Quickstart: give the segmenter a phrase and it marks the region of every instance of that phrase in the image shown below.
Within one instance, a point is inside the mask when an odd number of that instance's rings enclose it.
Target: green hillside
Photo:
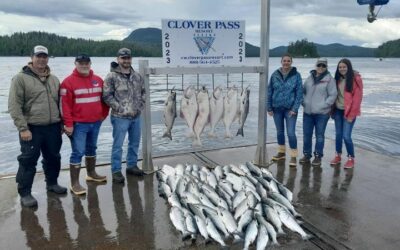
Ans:
[[[162,57],[162,45],[161,30],[157,28],[143,28],[135,30],[127,37],[121,41],[116,40],[96,41],[88,39],[74,38],[69,38],[44,32],[15,33],[11,35],[0,36],[0,56],[26,56],[31,54],[31,50],[35,45],[40,44],[49,48],[49,51],[52,56],[74,56],[79,53],[87,53],[92,56],[115,56],[118,49],[122,47],[126,47],[132,49],[134,56],[153,57]],[[358,46],[348,46],[336,43],[327,45],[315,44],[319,56],[330,57],[371,57],[375,56],[384,57],[400,57],[400,39],[398,40],[390,41],[383,44],[378,48],[366,48]],[[260,48],[246,42],[246,57],[258,57]],[[287,52],[289,46],[280,46],[270,50],[270,57],[278,57]]]
[[[383,43],[382,45],[378,47],[377,52],[377,56],[380,57],[400,57],[400,39],[396,40],[394,40]]]
[[[74,56],[80,53],[86,53],[92,56],[115,56],[119,48],[124,47],[131,48],[135,56],[158,56],[150,49],[131,42],[112,40],[98,41],[83,39],[68,38],[66,37],[44,32],[30,32],[26,33],[15,33],[10,36],[0,36],[0,56],[29,56],[33,47],[39,44],[46,46],[49,50],[50,55],[55,56]]]

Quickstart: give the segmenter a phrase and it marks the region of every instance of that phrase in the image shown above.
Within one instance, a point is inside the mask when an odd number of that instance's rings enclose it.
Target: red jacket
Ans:
[[[94,74],[91,69],[88,76],[82,76],[75,68],[73,73],[66,78],[65,78],[60,87],[61,105],[60,109],[64,125],[71,128],[75,122],[95,122],[103,120],[108,116],[109,108],[102,100],[102,96],[103,80],[98,76]]]
[[[354,75],[353,86],[353,88],[352,92],[344,91],[344,117],[347,119],[353,119],[361,114],[361,103],[363,95],[363,83],[361,77],[358,73],[355,72]],[[339,84],[339,82],[336,83]]]

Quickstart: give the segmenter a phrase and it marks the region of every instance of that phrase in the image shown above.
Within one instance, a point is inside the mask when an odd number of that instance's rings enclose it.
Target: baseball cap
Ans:
[[[118,57],[131,57],[131,50],[127,48],[122,48],[118,50]]]
[[[327,58],[321,57],[322,58],[318,58],[316,64],[316,65],[323,64],[327,66],[328,64]]]
[[[78,54],[75,58],[75,62],[90,62],[91,60],[89,56],[89,55],[82,53],[80,54]]]
[[[45,47],[41,45],[38,45],[34,47],[33,50],[33,55],[45,54],[48,55],[48,49]]]

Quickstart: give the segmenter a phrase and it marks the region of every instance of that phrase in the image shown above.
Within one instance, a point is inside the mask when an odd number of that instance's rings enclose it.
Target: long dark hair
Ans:
[[[345,90],[348,92],[352,92],[353,88],[354,72],[352,65],[349,59],[344,58],[340,60],[337,66],[337,67],[335,75],[335,80],[338,81],[342,79],[340,78],[345,78],[346,80]],[[347,65],[347,68],[348,70],[345,76],[342,76],[339,71],[339,64],[342,63],[343,63]]]

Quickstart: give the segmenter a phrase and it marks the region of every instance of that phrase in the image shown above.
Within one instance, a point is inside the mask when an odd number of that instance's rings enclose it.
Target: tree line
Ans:
[[[76,38],[69,38],[45,32],[39,32],[35,31],[26,33],[18,32],[11,35],[0,36],[0,56],[30,56],[34,46],[39,44],[48,47],[50,56],[75,56],[80,53],[86,53],[91,56],[108,57],[116,56],[118,49],[122,47],[130,48],[133,52],[133,56],[150,57],[161,57],[161,44],[157,44],[153,42],[143,42],[137,43],[126,39],[122,41],[114,40],[96,41],[88,39]],[[316,44],[305,39],[290,42],[287,48],[287,52],[296,57],[308,57],[312,58],[319,57],[318,49]],[[400,57],[400,39],[386,42],[374,50],[375,56],[380,57]],[[259,48],[255,46],[246,43],[246,57],[259,56]],[[280,52],[274,56],[279,56],[286,51],[280,50]]]
[[[298,40],[295,42],[290,42],[287,51],[290,54],[294,57],[310,57],[312,58],[319,57],[319,54],[318,54],[316,45],[314,43],[310,42],[309,43],[307,39],[301,39],[303,40]]]
[[[160,56],[150,48],[146,48],[138,45],[133,42],[122,41],[114,40],[96,41],[88,39],[74,38],[69,38],[44,32],[31,32],[25,33],[20,32],[7,36],[0,36],[0,56],[30,56],[34,46],[39,44],[48,48],[50,56],[75,56],[80,53],[86,53],[92,56],[103,56],[107,57],[116,56],[117,51],[123,46],[132,50],[133,56],[140,56],[147,57]]]
[[[380,46],[378,48],[376,54],[379,57],[400,57],[400,39],[396,40],[390,41],[384,43]]]

